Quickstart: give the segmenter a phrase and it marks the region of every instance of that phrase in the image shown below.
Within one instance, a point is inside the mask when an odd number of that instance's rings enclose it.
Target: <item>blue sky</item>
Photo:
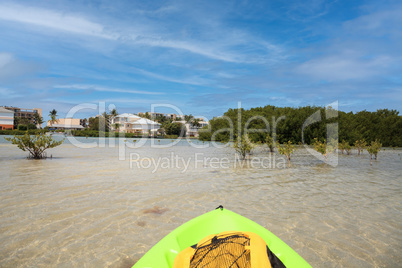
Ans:
[[[96,104],[103,102],[116,107],[119,113],[151,111],[151,104],[168,104],[177,106],[183,113],[203,116],[208,119],[221,115],[229,108],[236,108],[240,100],[244,108],[268,105],[297,107],[307,105],[323,106],[339,100],[339,109],[345,111],[374,110],[384,108],[401,110],[402,94],[402,1],[321,0],[261,1],[119,1],[0,1],[0,105],[15,106],[27,108],[42,108],[46,121],[50,110],[55,108],[60,116],[65,116],[70,109],[82,103]],[[93,110],[81,110],[74,117],[88,117],[97,113]],[[160,112],[175,112],[168,108],[160,108]]]

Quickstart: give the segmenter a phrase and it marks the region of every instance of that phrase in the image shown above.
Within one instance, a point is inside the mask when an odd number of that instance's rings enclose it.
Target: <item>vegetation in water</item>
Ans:
[[[348,155],[352,154],[351,153],[351,147],[349,143],[344,140],[340,143],[339,142],[338,148],[342,155],[343,155],[345,150]]]
[[[245,159],[247,155],[249,155],[254,147],[253,143],[250,141],[248,135],[243,135],[237,139],[234,143],[233,147],[235,150],[239,155],[242,160],[244,160]]]
[[[379,151],[381,150],[382,145],[376,138],[376,140],[371,142],[370,146],[367,147],[367,150],[370,156],[370,162],[372,165],[372,159],[374,154],[375,161],[376,159],[377,161],[377,156]]]
[[[295,152],[296,149],[295,146],[293,146],[291,141],[289,141],[282,146],[278,145],[278,150],[281,155],[285,155],[287,158],[289,166],[290,166],[291,154]]]
[[[32,136],[27,133],[22,136],[15,136],[11,138],[6,137],[5,140],[9,141],[18,146],[21,150],[29,152],[29,158],[37,159],[41,159],[46,158],[45,150],[61,145],[64,141],[64,139],[60,141],[54,141],[51,136],[47,136],[43,134],[38,134]]]
[[[318,152],[323,155],[325,159],[325,163],[327,163],[328,158],[330,154],[334,153],[337,148],[337,141],[332,139],[328,142],[325,139],[324,142],[319,141],[316,137],[314,140],[314,149]]]
[[[357,140],[354,145],[355,145],[355,146],[358,151],[358,155],[360,155],[366,147],[366,142],[363,138],[363,140]]]
[[[266,136],[265,143],[266,143],[268,147],[270,152],[273,153],[274,151],[274,141],[272,137],[270,136],[272,135],[267,134]]]

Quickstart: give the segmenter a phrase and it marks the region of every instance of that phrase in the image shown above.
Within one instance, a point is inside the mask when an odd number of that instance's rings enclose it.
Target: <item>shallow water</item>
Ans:
[[[281,156],[257,150],[249,161],[243,166],[235,160],[233,149],[227,148],[194,148],[193,145],[208,146],[198,141],[182,141],[172,147],[154,148],[172,142],[168,140],[154,141],[154,147],[149,140],[140,148],[110,147],[107,139],[105,147],[79,148],[67,141],[59,147],[49,150],[48,155],[53,157],[45,160],[26,160],[26,154],[0,137],[0,267],[129,267],[165,235],[183,223],[220,205],[255,221],[270,230],[295,250],[314,267],[397,267],[401,265],[402,235],[402,150],[387,149],[380,152],[378,160],[371,167],[367,151],[362,155],[339,155],[337,166],[326,165],[303,149],[299,149],[293,157],[291,167],[287,166]],[[94,142],[98,139],[78,138],[84,143]],[[133,147],[132,138],[125,142]]]

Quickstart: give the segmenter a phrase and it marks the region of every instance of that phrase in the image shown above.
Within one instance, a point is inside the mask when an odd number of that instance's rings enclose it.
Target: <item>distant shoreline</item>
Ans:
[[[198,137],[180,137],[176,135],[156,136],[158,137],[148,136],[137,136],[132,133],[109,132],[89,131],[86,133],[79,132],[78,135],[74,135],[74,133],[68,132],[53,132],[43,129],[34,129],[30,130],[0,130],[0,136],[4,136],[11,135],[9,136],[18,135],[25,135],[27,132],[31,135],[53,133],[49,135],[60,136],[64,136],[66,137],[71,136],[75,137],[98,138],[130,138],[139,139],[143,138],[156,139],[189,139],[198,140]]]

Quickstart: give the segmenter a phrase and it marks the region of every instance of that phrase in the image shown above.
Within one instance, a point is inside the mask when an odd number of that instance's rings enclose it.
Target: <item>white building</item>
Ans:
[[[144,118],[142,118],[136,115],[127,113],[123,113],[111,119],[111,124],[110,126],[112,131],[117,131],[127,133],[134,133],[140,135],[154,135],[161,128],[160,124],[154,121]]]
[[[198,131],[202,128],[209,125],[210,124],[206,121],[202,121],[204,120],[201,118],[197,118],[199,119],[198,124],[200,125],[196,126],[192,123],[191,122],[187,123],[183,120],[184,121],[175,121],[175,122],[184,124],[186,128],[186,136],[191,137],[198,137],[199,135]]]
[[[9,110],[2,107],[0,107],[0,130],[7,129],[13,129],[14,125],[14,112]]]

